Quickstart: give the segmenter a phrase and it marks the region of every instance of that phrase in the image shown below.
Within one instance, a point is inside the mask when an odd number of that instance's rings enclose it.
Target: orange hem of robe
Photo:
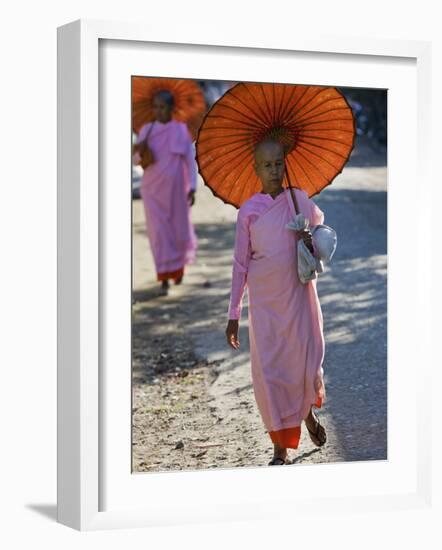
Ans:
[[[278,445],[283,448],[290,448],[297,449],[299,444],[301,433],[301,426],[297,426],[295,427],[289,428],[273,431],[268,432],[271,439],[273,443]],[[314,406],[318,408],[322,407],[322,398],[318,397],[318,398]]]
[[[157,279],[158,281],[162,281],[170,279],[174,279],[175,282],[184,276],[184,268],[180,269],[172,272],[166,272],[158,273],[157,275]]]

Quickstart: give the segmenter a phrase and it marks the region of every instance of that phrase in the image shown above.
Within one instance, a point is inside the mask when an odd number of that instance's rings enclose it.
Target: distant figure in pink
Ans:
[[[287,229],[286,224],[294,219],[295,211],[290,191],[282,187],[284,175],[284,149],[277,141],[265,140],[255,147],[255,170],[262,183],[262,191],[255,194],[240,207],[237,220],[229,315],[226,335],[228,344],[236,350],[239,346],[238,332],[244,291],[247,286],[249,307],[248,313],[252,379],[255,398],[264,424],[274,445],[274,453],[269,465],[287,464],[287,449],[298,447],[303,420],[314,444],[321,447],[326,441],[326,433],[312,407],[321,407],[325,394],[322,365],[324,353],[323,320],[316,288],[316,280],[301,284],[297,271],[297,239],[302,238],[307,246],[312,249],[311,231],[296,233]],[[295,191],[300,212],[310,219],[311,227],[323,222],[323,213],[304,191]]]
[[[140,131],[137,143],[143,143],[147,139],[147,144],[153,153],[154,162],[145,168],[141,184],[141,194],[144,204],[147,234],[149,239],[157,274],[157,280],[161,282],[161,294],[168,294],[169,280],[173,279],[176,284],[180,284],[183,278],[185,265],[194,261],[197,247],[197,240],[190,218],[190,206],[194,205],[197,173],[191,136],[185,123],[172,119],[173,103],[173,96],[168,90],[157,92],[153,101],[155,120],[143,126]],[[134,161],[137,165],[141,159],[138,153],[134,153]]]

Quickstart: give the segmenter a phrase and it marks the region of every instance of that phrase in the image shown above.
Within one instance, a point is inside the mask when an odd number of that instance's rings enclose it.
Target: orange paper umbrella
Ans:
[[[318,193],[341,172],[353,148],[355,136],[355,121],[351,108],[342,94],[333,87],[312,86],[265,83],[239,83],[225,93],[212,107],[206,115],[198,133],[196,145],[196,156],[201,176],[214,194],[225,202],[238,207],[255,193],[263,189],[254,169],[253,149],[257,143],[268,137],[274,137],[283,144],[286,156],[286,175],[283,186],[292,186],[306,191],[310,197]]]
[[[194,139],[196,138],[197,132],[205,114],[206,110],[206,104],[204,96],[200,88],[196,82],[192,80],[165,78],[133,77],[132,82],[132,110],[133,130],[138,133],[143,125],[150,121],[154,120],[152,105],[153,98],[158,91],[163,90],[167,90],[172,93],[174,100],[174,109],[172,113],[172,117],[186,123]]]

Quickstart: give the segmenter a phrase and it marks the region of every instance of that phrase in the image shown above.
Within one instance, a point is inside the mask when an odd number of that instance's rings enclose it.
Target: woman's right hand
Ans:
[[[142,160],[142,159],[138,151],[136,151],[133,156],[132,159],[134,165],[140,165]]]
[[[141,163],[144,150],[144,144],[142,143],[137,143],[133,145],[133,157],[132,155],[133,160],[133,164],[138,165],[142,164]]]
[[[309,250],[313,255],[314,251],[312,239],[312,234],[310,230],[306,229],[307,230],[299,231],[298,234],[300,239],[302,239]]]
[[[234,349],[239,349],[240,343],[238,338],[239,326],[239,320],[230,319],[228,322],[227,327],[225,332],[228,344]]]

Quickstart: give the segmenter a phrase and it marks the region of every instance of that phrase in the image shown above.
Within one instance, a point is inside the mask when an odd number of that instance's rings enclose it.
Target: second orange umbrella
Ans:
[[[132,108],[133,130],[138,133],[143,125],[153,120],[154,116],[152,109],[152,105],[153,99],[156,93],[161,90],[168,90],[173,95],[174,101],[174,108],[172,113],[172,117],[186,123],[194,139],[206,111],[206,102],[202,91],[196,82],[192,80],[184,79],[140,77],[132,77]]]

